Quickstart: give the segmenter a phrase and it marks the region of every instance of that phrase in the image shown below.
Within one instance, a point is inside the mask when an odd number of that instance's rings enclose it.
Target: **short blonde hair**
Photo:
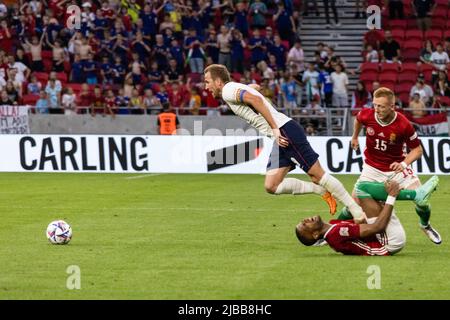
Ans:
[[[395,103],[395,96],[394,92],[390,89],[385,87],[380,87],[379,89],[375,90],[374,94],[374,98],[386,97],[391,103]]]
[[[224,83],[230,82],[231,81],[231,77],[229,72],[225,66],[220,64],[212,64],[205,68],[204,73],[205,75],[209,72],[213,81],[217,80],[215,79],[220,79]]]

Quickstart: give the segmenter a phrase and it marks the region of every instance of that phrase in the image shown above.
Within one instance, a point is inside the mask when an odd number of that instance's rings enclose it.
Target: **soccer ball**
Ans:
[[[62,220],[57,220],[50,223],[47,228],[46,235],[51,244],[65,244],[69,243],[72,237],[72,230],[70,225],[64,221]]]

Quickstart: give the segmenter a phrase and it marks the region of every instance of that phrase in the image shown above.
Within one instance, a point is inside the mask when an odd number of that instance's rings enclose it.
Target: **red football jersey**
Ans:
[[[389,124],[383,124],[379,122],[375,115],[374,109],[364,109],[359,112],[356,119],[366,127],[366,146],[364,152],[366,163],[375,168],[382,171],[392,171],[389,167],[392,162],[402,162],[405,158],[404,145],[411,149],[418,147],[420,145],[420,141],[414,128],[407,118],[403,115],[397,112],[393,121]]]
[[[340,252],[346,255],[355,255],[374,256],[389,255],[389,253],[384,245],[379,241],[376,236],[364,239],[360,238],[360,226],[351,220],[347,221],[333,220],[329,222],[333,225],[325,234],[324,238],[327,242],[329,246],[337,252]],[[385,244],[386,242],[386,235],[384,233],[379,235]]]

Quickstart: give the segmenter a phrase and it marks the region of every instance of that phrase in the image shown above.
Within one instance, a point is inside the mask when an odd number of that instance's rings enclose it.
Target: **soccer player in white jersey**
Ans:
[[[306,138],[303,128],[296,122],[282,113],[278,112],[264,96],[251,86],[231,81],[229,72],[225,66],[213,63],[204,70],[206,88],[212,93],[215,98],[222,98],[236,115],[242,118],[265,135],[275,140],[267,167],[267,172],[265,180],[265,188],[268,193],[275,194],[297,194],[314,193],[326,196],[328,191],[341,202],[348,207],[356,222],[364,222],[366,217],[362,209],[345,189],[341,182],[323,170],[318,159],[318,154],[314,152]],[[297,165],[310,176],[312,183],[293,178],[286,178],[287,173],[293,169]],[[330,212],[336,210],[330,206]]]

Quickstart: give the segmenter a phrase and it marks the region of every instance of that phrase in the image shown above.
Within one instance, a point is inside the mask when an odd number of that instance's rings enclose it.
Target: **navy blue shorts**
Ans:
[[[312,148],[307,140],[303,127],[293,120],[291,120],[280,128],[281,133],[289,142],[289,146],[285,148],[279,146],[275,140],[274,142],[267,166],[267,170],[269,170],[286,167],[290,167],[290,171],[294,169],[297,164],[304,172],[308,172],[314,163],[318,160],[319,156]]]

